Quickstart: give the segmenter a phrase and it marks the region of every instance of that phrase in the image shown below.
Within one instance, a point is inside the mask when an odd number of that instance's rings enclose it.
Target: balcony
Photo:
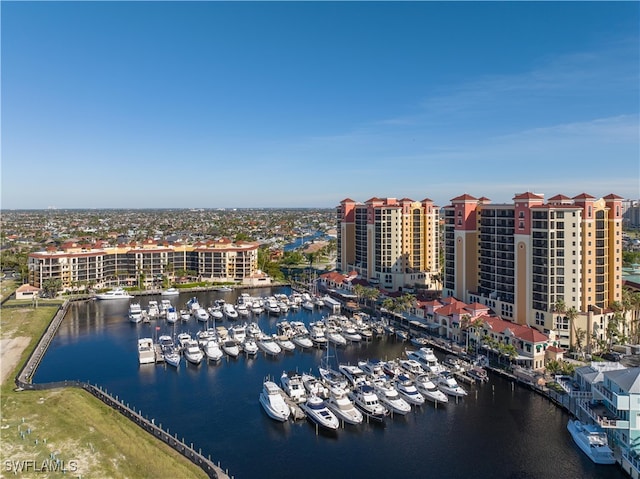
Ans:
[[[630,425],[629,421],[616,418],[614,414],[600,403],[595,403],[592,401],[580,401],[579,406],[589,417],[603,428],[616,429],[629,429]]]
[[[612,408],[618,410],[623,410],[628,411],[630,408],[630,399],[628,394],[619,394],[613,393],[606,388],[602,383],[597,383],[593,385],[594,399],[604,401],[611,405]]]

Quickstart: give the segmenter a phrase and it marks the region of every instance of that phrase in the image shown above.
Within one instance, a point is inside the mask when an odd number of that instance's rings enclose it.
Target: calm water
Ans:
[[[93,301],[72,306],[35,377],[34,382],[80,379],[99,384],[163,426],[217,461],[237,478],[270,477],[284,478],[373,477],[574,478],[627,478],[619,466],[596,466],[579,451],[566,430],[568,415],[540,396],[495,376],[487,386],[471,387],[468,398],[437,408],[428,403],[404,417],[396,416],[384,426],[373,424],[349,426],[334,433],[315,433],[314,427],[306,421],[281,424],[268,418],[257,401],[265,376],[279,377],[284,370],[316,371],[324,352],[318,350],[289,353],[274,359],[260,354],[254,359],[221,360],[220,364],[185,365],[184,359],[178,370],[164,365],[138,365],[136,338],[155,335],[155,326],[161,326],[160,334],[174,332],[165,320],[135,325],[127,320],[128,301]],[[337,350],[338,361],[355,363],[358,359],[399,357],[406,346],[389,337],[368,344],[353,345]],[[234,302],[238,293],[207,292],[197,294],[201,304],[208,307],[217,297]],[[308,322],[321,318],[320,312],[289,312],[288,318]],[[262,315],[258,321],[264,332],[275,332],[277,318]],[[203,325],[192,319],[176,325],[176,334],[186,329],[194,334]],[[176,307],[182,308],[191,295],[170,298]],[[255,296],[267,296],[270,289],[248,291]],[[144,307],[155,296],[139,298]],[[272,291],[288,293],[288,288],[279,288]]]

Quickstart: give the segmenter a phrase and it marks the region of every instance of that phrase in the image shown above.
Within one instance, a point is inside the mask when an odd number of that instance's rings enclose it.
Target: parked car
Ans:
[[[623,356],[621,353],[615,352],[608,352],[604,354],[603,353],[602,358],[607,361],[612,361],[616,362],[621,360]]]

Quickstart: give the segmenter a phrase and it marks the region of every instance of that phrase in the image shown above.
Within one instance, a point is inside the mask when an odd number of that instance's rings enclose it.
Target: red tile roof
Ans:
[[[477,198],[474,197],[465,193],[466,194],[461,195],[450,200],[451,202],[458,201],[477,201]]]
[[[543,199],[543,195],[539,195],[531,192],[528,192],[524,193],[515,195],[513,199],[515,200],[522,199],[537,199],[541,200]]]
[[[586,193],[581,193],[581,194],[574,196],[573,199],[594,199],[596,198]]]
[[[603,199],[608,200],[620,200],[625,199],[613,193],[603,197]]]

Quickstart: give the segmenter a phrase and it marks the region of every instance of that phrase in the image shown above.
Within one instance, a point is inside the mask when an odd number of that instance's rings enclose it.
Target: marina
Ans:
[[[272,356],[261,352],[252,357],[240,354],[235,359],[225,355],[219,362],[205,361],[198,365],[182,361],[177,368],[167,364],[138,364],[137,339],[155,336],[155,327],[160,327],[159,335],[184,332],[194,337],[205,326],[193,318],[173,324],[161,319],[135,324],[128,320],[127,301],[93,301],[72,305],[34,377],[34,383],[76,379],[98,384],[144,412],[166,428],[224,463],[235,477],[254,477],[261,474],[258,464],[269,464],[283,473],[279,477],[296,477],[306,462],[290,463],[296,451],[311,448],[318,454],[327,456],[345,454],[362,459],[342,464],[338,477],[366,474],[371,476],[409,474],[448,477],[496,477],[496,467],[500,468],[499,476],[540,477],[626,477],[617,466],[596,466],[577,448],[566,428],[569,416],[548,401],[492,373],[488,384],[464,386],[470,393],[464,398],[451,397],[446,405],[429,401],[405,414],[386,418],[384,422],[364,421],[360,424],[343,424],[336,430],[317,427],[309,420],[277,422],[266,414],[258,399],[266,377],[280,378],[284,371],[310,372],[318,377],[318,367],[326,358],[328,349],[296,347],[295,351]],[[381,362],[402,357],[406,348],[419,349],[394,335],[386,334],[368,341],[354,342],[331,350],[333,367],[379,357]],[[286,316],[262,315],[257,323],[265,334],[276,334],[278,321],[310,323],[319,321],[329,313],[317,308],[313,311],[291,308]],[[337,477],[329,461],[315,463],[309,477]],[[220,298],[220,291],[198,294],[199,304],[208,305]],[[266,296],[280,291],[291,295],[289,287],[251,292],[252,296]],[[175,307],[182,309],[190,296],[171,298]],[[495,449],[501,450],[502,463],[495,465]],[[459,444],[475,444],[471,450],[461,452]],[[224,293],[226,302],[235,302],[234,293]],[[373,449],[379,452],[374,460],[365,460]],[[247,451],[255,459],[246,462]],[[216,325],[232,326],[231,320]],[[436,351],[441,362],[446,358]]]

